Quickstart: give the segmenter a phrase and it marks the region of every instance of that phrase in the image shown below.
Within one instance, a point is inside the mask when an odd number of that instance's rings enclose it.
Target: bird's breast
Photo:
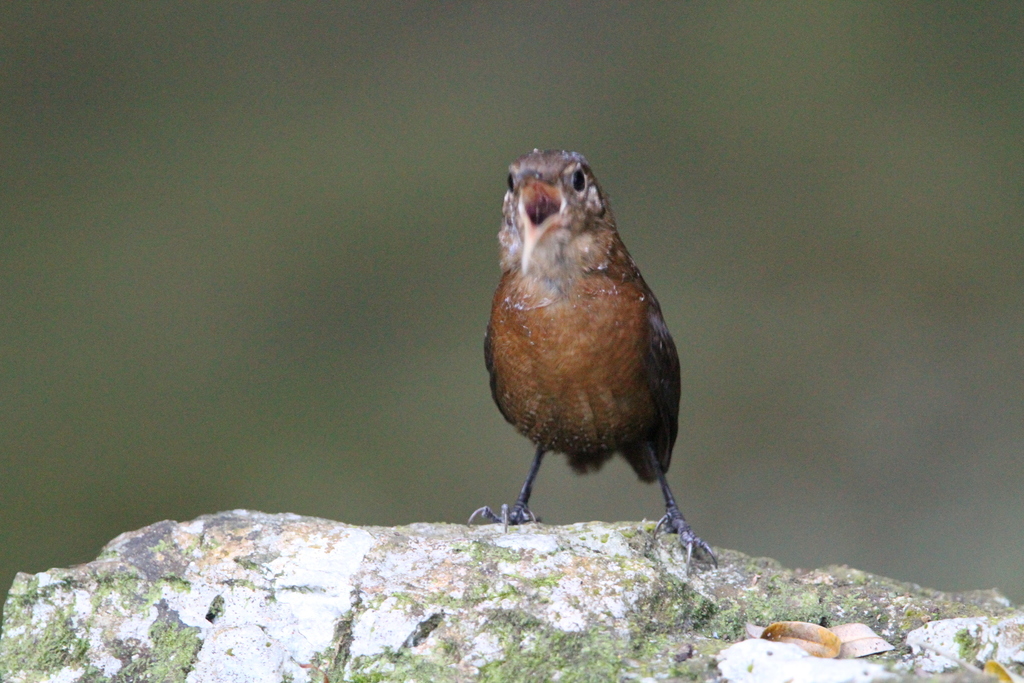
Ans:
[[[512,286],[498,289],[492,311],[490,329],[495,397],[508,419],[525,435],[550,449],[570,453],[605,453],[642,438],[650,428],[655,412],[647,375],[646,356],[649,341],[648,302],[643,291],[635,284],[596,280],[570,294],[550,299],[524,295]]]

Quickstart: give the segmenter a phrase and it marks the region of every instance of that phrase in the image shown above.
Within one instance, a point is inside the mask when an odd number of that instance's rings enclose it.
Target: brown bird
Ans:
[[[680,392],[680,369],[676,349],[657,302],[619,236],[609,204],[584,157],[576,152],[534,150],[511,163],[499,240],[503,274],[493,299],[484,348],[493,399],[506,420],[537,445],[534,460],[518,499],[511,509],[503,505],[501,517],[485,506],[472,514],[497,523],[518,524],[537,520],[528,505],[534,480],[546,451],[563,452],[577,474],[597,470],[617,452],[622,454],[643,482],[659,481],[667,508],[658,526],[678,534],[689,556],[696,547],[715,560],[709,545],[695,535],[679,510],[665,477],[677,433]]]

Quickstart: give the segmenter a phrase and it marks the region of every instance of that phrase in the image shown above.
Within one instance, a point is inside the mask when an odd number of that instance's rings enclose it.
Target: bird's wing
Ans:
[[[494,361],[491,324],[488,324],[484,339],[484,358],[486,367],[489,374],[489,381],[492,397],[499,410],[508,422],[515,424],[503,407],[498,395],[497,386],[497,379],[494,367]]]
[[[666,473],[670,464],[673,447],[677,436],[680,393],[680,368],[678,356],[674,342],[668,330],[657,302],[652,293],[649,300],[651,304],[648,315],[650,330],[650,341],[646,359],[649,384],[658,416],[658,424],[654,435],[659,463]]]

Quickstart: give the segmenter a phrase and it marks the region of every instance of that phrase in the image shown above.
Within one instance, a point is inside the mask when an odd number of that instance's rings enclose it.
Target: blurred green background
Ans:
[[[0,591],[15,574],[88,561],[118,532],[237,507],[315,515],[357,524],[462,521],[479,505],[513,502],[533,452],[492,406],[482,356],[482,337],[498,272],[496,236],[508,162],[535,147],[565,147],[586,153],[613,202],[622,235],[659,299],[682,356],[683,392],[680,433],[669,477],[687,517],[708,542],[806,567],[838,562],[943,589],[999,587],[1019,602],[1024,594],[1024,5],[989,3],[586,4],[72,3],[3,3],[0,14]],[[542,468],[532,508],[548,522],[657,519],[663,509],[657,487],[642,485],[619,459],[594,476],[575,477],[559,456]]]

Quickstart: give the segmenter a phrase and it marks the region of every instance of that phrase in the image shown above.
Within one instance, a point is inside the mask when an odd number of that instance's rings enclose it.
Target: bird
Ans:
[[[484,353],[492,397],[504,418],[537,446],[530,469],[514,506],[503,505],[501,516],[485,505],[472,514],[489,522],[516,525],[538,520],[528,506],[533,485],[546,452],[563,452],[575,473],[596,471],[618,452],[624,457],[642,482],[659,482],[667,510],[655,529],[677,534],[689,561],[696,549],[718,564],[711,547],[696,535],[680,511],[665,476],[677,436],[680,393],[680,366],[677,351],[659,304],[620,237],[610,204],[585,157],[577,152],[536,149],[511,162],[503,204],[503,218],[498,236],[502,276],[495,291],[484,341]]]

